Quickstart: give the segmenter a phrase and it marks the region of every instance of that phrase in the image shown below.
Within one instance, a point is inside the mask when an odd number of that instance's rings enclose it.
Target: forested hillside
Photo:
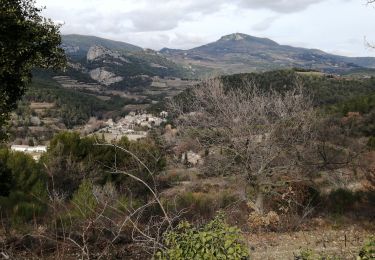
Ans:
[[[56,8],[49,12],[37,6],[38,0],[0,0],[0,259],[59,259],[246,260],[283,259],[306,260],[375,260],[375,58],[333,55],[323,51],[280,44],[270,39],[239,33],[222,36],[219,40],[186,50],[164,48],[158,51],[139,47],[133,44],[96,37],[73,34],[62,36],[60,30],[107,35],[140,43],[149,40],[144,46],[197,46],[225,32],[241,29],[308,46],[308,40],[337,53],[364,53],[354,47],[358,42],[359,25],[371,29],[353,1],[280,1],[162,1],[147,0],[137,1],[47,1]],[[70,17],[64,24],[57,21]]]
[[[319,106],[322,105],[334,104],[357,96],[371,94],[375,91],[375,78],[359,78],[348,76],[337,76],[330,74],[326,74],[313,71],[305,71],[298,69],[292,69],[290,70],[279,70],[262,73],[239,74],[226,76],[222,77],[224,84],[231,88],[255,85],[261,89],[268,90],[272,89],[279,91],[285,91],[294,87],[297,85],[304,88],[312,97],[314,99],[314,103]]]

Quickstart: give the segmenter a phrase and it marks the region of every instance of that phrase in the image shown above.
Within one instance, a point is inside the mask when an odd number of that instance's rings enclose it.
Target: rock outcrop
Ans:
[[[104,59],[108,57],[114,58],[115,59],[120,60],[124,62],[128,63],[130,62],[118,53],[105,48],[104,47],[95,45],[95,46],[90,47],[87,53],[87,61],[90,62],[100,59]]]
[[[108,86],[117,82],[119,82],[123,80],[124,78],[120,76],[118,76],[113,73],[108,71],[104,68],[97,68],[95,69],[90,71],[90,77],[98,82],[107,86]]]

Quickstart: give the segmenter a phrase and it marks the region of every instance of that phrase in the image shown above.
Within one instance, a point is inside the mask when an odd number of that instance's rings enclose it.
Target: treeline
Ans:
[[[298,69],[291,69],[287,70],[278,70],[261,73],[247,73],[230,75],[219,77],[226,89],[241,89],[249,91],[255,86],[259,89],[265,92],[272,90],[281,92],[285,92],[299,86],[303,88],[305,93],[311,96],[316,107],[328,107],[334,105],[344,108],[348,111],[353,107],[354,103],[362,110],[370,110],[372,105],[372,96],[375,92],[375,78],[362,79],[338,77],[331,75],[324,74],[314,71],[302,71]],[[175,98],[185,104],[187,109],[192,106],[191,101],[192,99],[190,90],[186,90]],[[362,102],[368,102],[362,104]]]
[[[375,92],[375,78],[361,79],[342,77],[337,77],[333,75],[329,75],[311,71],[306,71],[302,72],[294,69],[292,70],[280,70],[261,73],[252,73],[231,75],[222,77],[223,82],[226,86],[234,88],[243,88],[247,86],[255,85],[266,91],[270,89],[284,91],[291,89],[297,85],[301,85],[314,99],[314,103],[318,106],[335,104],[341,102],[360,96],[371,94]]]
[[[363,137],[363,136],[368,137],[368,145],[371,149],[375,149],[375,92],[374,94],[364,95],[341,102],[327,107],[326,112],[330,114],[334,118],[342,118],[341,123],[352,136]]]
[[[371,113],[374,111],[375,107],[375,93],[367,95],[362,95],[355,98],[353,98],[343,102],[340,102],[330,107],[330,111],[341,113],[342,115],[346,115],[350,112],[358,112],[362,114],[366,114]]]

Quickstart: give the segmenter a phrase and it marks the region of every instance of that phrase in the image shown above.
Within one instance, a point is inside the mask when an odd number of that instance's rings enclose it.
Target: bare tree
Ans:
[[[249,185],[253,190],[255,197],[250,203],[255,210],[262,213],[264,209],[264,200],[265,194],[275,188],[289,182],[296,182],[306,179],[312,167],[306,167],[310,158],[316,136],[315,125],[316,117],[311,100],[303,95],[302,88],[298,83],[295,88],[284,93],[273,91],[264,92],[252,84],[246,84],[245,89],[233,89],[225,88],[219,79],[213,79],[205,82],[192,90],[192,97],[189,101],[192,110],[188,111],[180,101],[171,101],[170,108],[175,115],[180,135],[185,138],[190,138],[199,142],[202,148],[209,152],[207,160],[216,163],[216,169],[229,174],[237,174],[245,176]]]

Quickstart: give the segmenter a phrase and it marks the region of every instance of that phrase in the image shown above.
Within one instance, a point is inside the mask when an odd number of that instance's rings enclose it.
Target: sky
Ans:
[[[37,0],[37,5],[46,7],[42,15],[64,24],[61,29],[62,34],[76,34],[93,35],[105,38],[127,42],[145,48],[158,50],[164,47],[180,49],[188,49],[218,40],[221,36],[238,32],[260,37],[267,37],[279,43],[299,47],[319,49],[331,53],[348,56],[375,56],[375,50],[367,47],[366,42],[375,43],[375,6],[366,5],[366,0],[62,0]]]

